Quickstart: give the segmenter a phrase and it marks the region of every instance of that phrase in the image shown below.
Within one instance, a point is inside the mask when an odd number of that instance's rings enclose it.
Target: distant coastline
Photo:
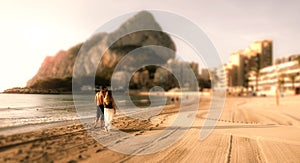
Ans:
[[[13,87],[15,88],[10,88],[3,91],[2,93],[20,94],[72,94],[72,91],[68,91],[61,89],[39,89],[24,87]]]

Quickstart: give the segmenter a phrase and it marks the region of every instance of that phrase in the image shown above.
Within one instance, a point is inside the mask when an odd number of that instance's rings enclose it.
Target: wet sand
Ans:
[[[223,112],[214,130],[209,137],[202,141],[199,140],[201,129],[208,126],[203,126],[210,104],[210,99],[207,95],[200,98],[200,106],[194,124],[180,140],[168,148],[157,153],[145,155],[131,155],[119,153],[104,147],[93,138],[89,133],[96,132],[103,135],[105,139],[113,136],[98,128],[94,129],[91,122],[83,122],[83,125],[76,121],[72,124],[51,127],[19,134],[5,135],[0,136],[0,162],[103,162],[101,161],[110,162],[300,162],[300,114],[299,105],[300,96],[295,96],[285,97],[280,99],[280,106],[276,106],[275,97],[227,97]],[[178,108],[174,106],[169,106],[163,110],[161,114],[148,120],[141,120],[123,116],[114,119],[113,125],[120,129],[136,137],[159,132],[169,125],[176,116],[178,112]],[[126,143],[127,140],[117,140],[111,142],[120,143]]]

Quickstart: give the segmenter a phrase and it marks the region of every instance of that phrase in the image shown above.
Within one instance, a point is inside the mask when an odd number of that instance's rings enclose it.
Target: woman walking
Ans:
[[[105,96],[104,99],[104,111],[105,125],[105,129],[106,131],[110,131],[111,127],[111,122],[115,113],[116,113],[116,110],[114,100],[112,96],[112,92],[111,91],[107,91]]]

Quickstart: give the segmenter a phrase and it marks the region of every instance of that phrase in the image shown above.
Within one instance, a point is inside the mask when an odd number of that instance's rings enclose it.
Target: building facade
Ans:
[[[258,88],[259,92],[263,92],[265,94],[274,94],[277,88],[278,89],[282,92],[290,94],[300,93],[300,65],[299,61],[295,60],[297,56],[300,56],[300,55],[291,55],[291,56],[280,58],[275,60],[275,64],[271,66],[266,67],[260,70],[259,74],[258,83]],[[254,76],[250,77],[252,78],[250,85],[255,85],[254,80]]]
[[[273,49],[272,40],[264,40],[260,41],[256,41],[243,50],[239,50],[231,54],[230,53],[230,58],[228,63],[225,66],[224,64],[226,77],[227,78],[226,83],[228,90],[239,91],[242,89],[251,90],[257,90],[257,84],[253,84],[253,80],[257,83],[258,78],[259,74],[259,70],[265,67],[271,66],[273,58]],[[254,80],[253,76],[255,77]]]

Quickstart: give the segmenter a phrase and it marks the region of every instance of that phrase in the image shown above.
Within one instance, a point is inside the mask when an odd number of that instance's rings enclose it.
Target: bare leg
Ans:
[[[101,128],[104,127],[104,121],[102,120],[100,120],[100,126]]]
[[[99,120],[99,118],[96,118],[94,126],[95,129]]]

